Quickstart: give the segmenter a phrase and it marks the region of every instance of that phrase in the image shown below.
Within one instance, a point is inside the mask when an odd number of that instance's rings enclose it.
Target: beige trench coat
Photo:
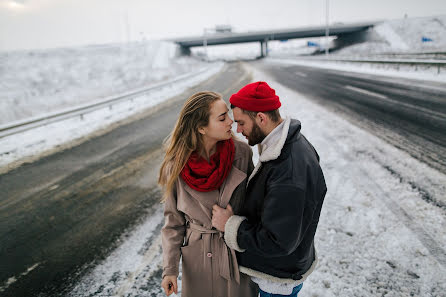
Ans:
[[[165,224],[162,230],[163,264],[163,275],[179,275],[179,269],[180,255],[182,259],[182,297],[242,297],[258,296],[258,286],[251,281],[249,276],[239,272],[235,251],[228,248],[224,241],[223,233],[211,228],[212,208],[215,203],[224,208],[230,203],[237,215],[245,195],[245,189],[248,175],[253,169],[251,148],[245,143],[235,140],[235,155],[232,168],[219,190],[208,192],[199,192],[189,187],[182,179],[178,178],[175,191],[166,201],[164,207]]]

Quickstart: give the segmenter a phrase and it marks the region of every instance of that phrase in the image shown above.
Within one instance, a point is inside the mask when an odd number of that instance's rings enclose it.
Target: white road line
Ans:
[[[407,103],[391,99],[384,95],[377,93],[358,88],[352,86],[346,85],[344,88],[360,93],[376,97],[395,105],[405,107],[411,109],[416,110],[423,113],[428,114],[432,117],[438,119],[436,120],[444,121],[444,114],[425,108]]]
[[[48,189],[51,191],[56,189],[60,186],[57,184],[52,186]]]
[[[377,93],[366,90],[359,88],[354,87],[349,85],[345,85],[347,86],[343,86],[347,89],[358,92],[359,93],[365,94],[376,97],[383,99],[387,99],[387,96]]]
[[[300,72],[295,72],[296,75],[303,77],[307,77],[307,74]]]
[[[25,276],[30,272],[36,268],[41,264],[39,263],[35,263],[35,264],[31,266],[24,272],[19,275],[18,278],[14,277],[14,276],[9,278],[2,287],[1,285],[0,287],[0,292],[1,292],[8,288],[10,285],[14,283],[23,276]]]

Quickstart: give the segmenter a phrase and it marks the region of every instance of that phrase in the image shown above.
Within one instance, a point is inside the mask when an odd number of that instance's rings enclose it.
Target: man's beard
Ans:
[[[266,136],[261,130],[259,126],[258,126],[254,121],[252,130],[250,134],[247,138],[248,138],[248,144],[251,146],[253,146],[260,143],[264,140]]]

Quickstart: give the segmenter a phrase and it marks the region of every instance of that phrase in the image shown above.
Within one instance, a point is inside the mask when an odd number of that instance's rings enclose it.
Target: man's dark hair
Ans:
[[[265,114],[274,122],[278,122],[281,117],[278,109],[269,111],[261,112]],[[241,109],[243,113],[248,115],[250,118],[254,120],[256,117],[258,112]],[[232,110],[233,109],[237,106],[235,106],[231,104],[230,106]]]

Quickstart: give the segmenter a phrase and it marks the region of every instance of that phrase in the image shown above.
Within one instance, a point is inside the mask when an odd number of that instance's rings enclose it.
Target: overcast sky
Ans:
[[[218,24],[229,24],[238,32],[267,29],[300,27],[325,24],[325,0],[184,0],[15,0],[0,0],[0,50],[43,48],[115,42],[122,42],[127,40],[156,39],[181,36],[202,35],[204,28],[211,28]],[[446,15],[446,0],[330,0],[329,16],[330,22],[357,22],[381,19],[394,19],[403,18],[406,13],[410,17]]]

